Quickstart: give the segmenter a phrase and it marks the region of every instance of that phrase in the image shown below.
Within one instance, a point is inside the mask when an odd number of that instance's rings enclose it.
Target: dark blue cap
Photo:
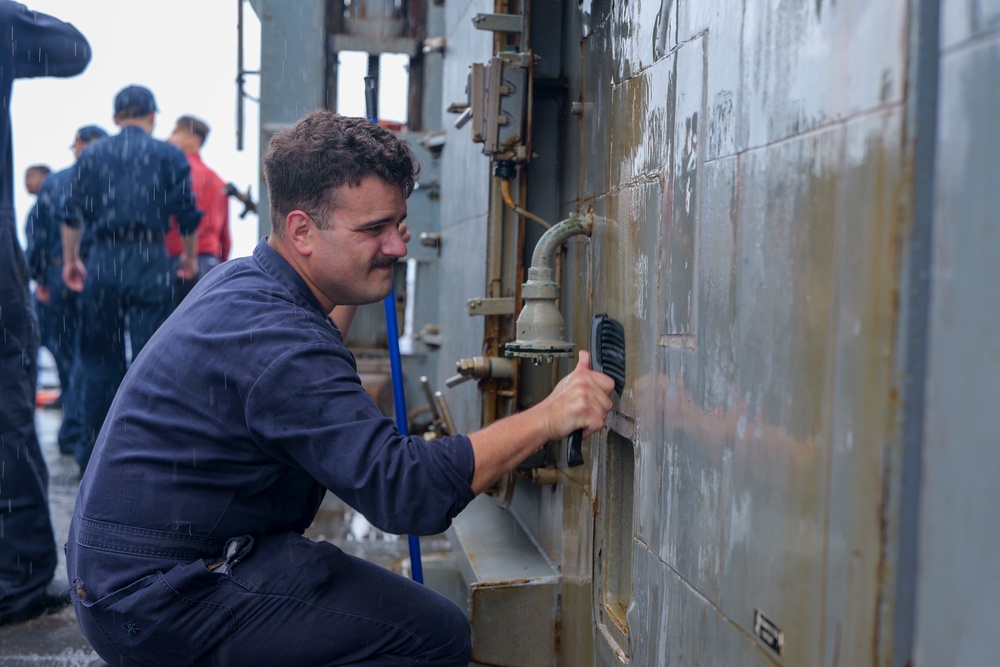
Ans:
[[[105,130],[98,126],[94,125],[86,125],[81,127],[77,131],[76,136],[74,141],[82,141],[86,143],[89,143],[98,139],[105,138],[109,135]]]
[[[114,103],[114,111],[116,115],[122,115],[126,117],[140,117],[158,111],[153,93],[148,88],[134,84],[126,87],[117,93]]]

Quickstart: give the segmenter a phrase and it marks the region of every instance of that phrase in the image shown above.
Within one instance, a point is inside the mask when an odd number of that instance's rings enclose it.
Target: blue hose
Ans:
[[[408,420],[404,392],[395,297],[393,287],[384,302],[393,391],[395,414],[398,430],[404,437],[408,435]],[[414,535],[408,535],[408,542],[411,565],[412,579],[418,583],[423,584],[423,577],[419,537]],[[377,124],[377,118],[375,114],[377,89],[377,83],[374,77],[365,76],[365,85],[366,108],[368,120]]]

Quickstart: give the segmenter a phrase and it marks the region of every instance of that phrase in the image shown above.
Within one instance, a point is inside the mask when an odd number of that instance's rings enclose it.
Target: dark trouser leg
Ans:
[[[63,406],[63,418],[58,437],[60,451],[65,454],[74,454],[86,439],[86,431],[83,423],[82,406],[82,392],[84,379],[82,367],[79,355],[79,329],[75,333],[76,343],[70,373],[68,396],[64,391]]]
[[[214,665],[247,664],[256,656],[267,655],[269,664],[467,666],[471,652],[471,631],[465,612],[444,596],[380,567],[346,554],[332,544],[312,541],[297,535],[270,536],[256,541],[244,560],[232,567],[232,579],[244,588],[233,599],[238,631],[214,652]]]
[[[23,612],[38,604],[55,569],[57,558],[47,499],[48,472],[36,436],[34,418],[38,339],[37,325],[26,288],[23,256],[13,237],[13,224],[0,219],[0,464],[4,473],[0,485],[0,617]]]
[[[48,350],[57,364],[57,372],[58,370],[58,361],[56,358],[57,352],[54,338],[52,335],[53,328],[52,315],[52,309],[49,303],[43,303],[37,300],[36,296],[32,294],[31,301],[31,306],[34,311],[38,327],[39,339],[40,345]]]
[[[83,444],[77,448],[76,457],[82,471],[86,468],[98,435],[126,371],[125,336],[127,330],[133,359],[173,309],[169,263],[163,241],[159,239],[152,242],[119,240],[114,245],[106,244],[92,246],[87,279],[82,297],[82,315],[80,329],[80,350],[82,385],[82,417],[85,433]]]
[[[125,300],[131,349],[131,358],[135,359],[147,342],[172,312],[175,306],[172,293],[173,289],[173,280],[170,268],[170,262],[162,241],[147,248],[145,244],[136,244],[143,247],[142,255],[145,261],[134,261],[126,263],[123,273],[123,289],[127,296]]]
[[[430,666],[467,667],[471,652],[471,632],[464,611],[442,595],[380,567],[343,553],[331,543],[313,542],[296,534],[257,537],[244,559],[230,567],[209,571],[201,560],[164,573],[171,587],[148,586],[123,599],[106,598],[111,604],[77,601],[77,614],[85,634],[108,662],[153,660],[162,647],[201,645],[204,654],[191,656],[200,665],[352,665],[426,667]]]
[[[80,318],[79,309],[79,295],[66,287],[61,278],[61,266],[50,269],[47,277],[50,287],[50,336],[53,346],[49,348],[55,359],[59,374],[63,415],[63,419],[59,432],[58,441],[60,452],[71,454],[82,433],[79,410],[78,390],[73,377],[73,370],[76,360],[79,342],[78,331]]]
[[[82,298],[79,353],[81,386],[79,391],[81,420],[83,427],[83,436],[78,442],[74,454],[82,472],[89,461],[96,439],[125,372],[124,317],[120,289],[120,260],[110,252],[100,252],[95,247],[88,266],[88,274]]]
[[[82,384],[84,380],[83,373],[78,351],[79,347],[79,331],[76,331],[75,337],[77,341],[70,368],[68,388],[63,391],[63,419],[58,435],[59,451],[64,454],[75,454],[78,445],[84,441],[86,432],[84,427],[82,415]]]
[[[46,309],[46,319],[42,326],[42,341],[52,354],[57,367],[61,388],[68,388],[73,351],[75,322],[78,318],[76,311],[77,295],[68,289],[61,278],[61,266],[50,268],[47,272],[46,279],[49,285],[50,299]]]

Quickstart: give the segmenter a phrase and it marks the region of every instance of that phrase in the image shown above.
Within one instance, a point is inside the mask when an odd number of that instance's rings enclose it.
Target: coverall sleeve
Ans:
[[[73,227],[78,227],[82,226],[82,222],[77,215],[74,223],[71,220],[74,216],[69,207],[69,187],[61,187],[53,190],[48,201],[49,210],[48,214],[51,219],[51,226],[52,232],[58,236],[61,225],[66,224]]]
[[[93,146],[88,146],[82,153],[76,163],[71,167],[72,171],[71,184],[62,200],[63,213],[60,222],[72,228],[80,228],[84,226],[85,221],[89,220],[93,211],[93,202],[96,178],[87,177],[94,172],[91,164],[92,150]]]
[[[14,3],[17,9],[10,14],[10,46],[13,57],[14,78],[27,78],[47,76],[66,77],[77,75],[85,69],[91,58],[90,46],[86,39],[73,25],[42,13],[30,10],[22,4]]]
[[[28,214],[25,227],[26,247],[26,255],[30,277],[42,285],[47,262],[46,251],[48,240],[44,225],[40,225],[38,213],[39,202],[36,202],[31,208]]]
[[[165,181],[167,185],[165,197],[166,210],[175,216],[178,229],[182,237],[195,233],[202,217],[202,213],[196,205],[190,171],[190,164],[182,151],[169,144],[164,144],[168,153],[165,167],[167,172]]]
[[[263,372],[249,393],[246,406],[249,432],[260,447],[282,463],[303,469],[382,530],[392,533],[422,535],[442,532],[474,496],[470,486],[475,466],[470,441],[464,434],[431,441],[400,435],[393,421],[383,416],[365,391],[345,349],[318,343],[295,347],[285,352]]]

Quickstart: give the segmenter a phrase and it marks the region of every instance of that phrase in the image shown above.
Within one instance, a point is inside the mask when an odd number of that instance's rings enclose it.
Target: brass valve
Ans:
[[[477,356],[472,358],[460,359],[456,364],[458,374],[446,380],[446,386],[451,387],[471,379],[512,379],[514,371],[514,362],[508,359],[499,357],[491,357]]]

